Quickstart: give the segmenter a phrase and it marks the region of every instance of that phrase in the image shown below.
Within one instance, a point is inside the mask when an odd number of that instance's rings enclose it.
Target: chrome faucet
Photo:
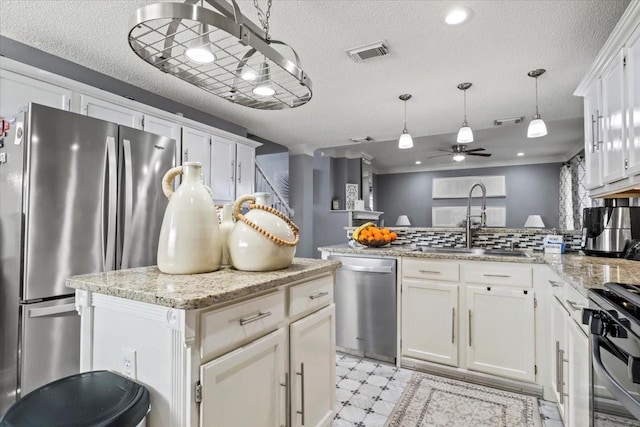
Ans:
[[[480,217],[480,225],[476,228],[486,227],[486,188],[483,183],[477,182],[472,185],[469,193],[467,210],[466,219],[466,248],[471,248],[472,234],[471,217]],[[472,197],[473,190],[478,186],[482,189],[482,201],[481,214],[472,216],[471,213],[471,205]]]

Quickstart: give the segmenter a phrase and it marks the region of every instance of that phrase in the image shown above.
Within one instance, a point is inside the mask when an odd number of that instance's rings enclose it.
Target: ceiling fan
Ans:
[[[428,159],[436,158],[446,156],[453,156],[453,160],[458,162],[464,160],[466,155],[473,156],[489,157],[493,154],[487,153],[480,153],[480,151],[485,151],[485,148],[476,148],[468,150],[466,149],[466,145],[459,144],[451,146],[451,150],[437,150],[442,152],[446,152],[448,154],[445,154],[428,157]]]

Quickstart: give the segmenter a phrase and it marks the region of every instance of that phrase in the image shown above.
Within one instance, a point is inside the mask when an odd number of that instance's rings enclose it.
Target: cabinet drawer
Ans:
[[[475,263],[463,264],[463,277],[465,282],[470,283],[510,286],[523,287],[532,287],[533,275],[531,265],[500,263],[479,262]]]
[[[561,301],[565,294],[565,288],[570,286],[563,280],[553,273],[548,273],[546,279],[545,285],[551,286],[551,294],[558,297]]]
[[[460,267],[459,263],[455,262],[420,260],[404,258],[402,262],[402,276],[409,278],[427,279],[436,281],[457,282],[460,280]]]
[[[588,325],[582,325],[582,309],[589,306],[587,298],[569,284],[565,284],[565,292],[563,304],[564,304],[568,311],[570,316],[587,335],[589,335]]]
[[[333,275],[329,275],[297,285],[289,287],[289,316],[293,317],[301,313],[324,306],[333,301],[334,287]]]
[[[240,303],[221,309],[202,314],[200,319],[201,337],[201,356],[204,360],[216,354],[221,350],[229,350],[238,344],[249,339],[257,337],[276,328],[279,323],[285,318],[285,300],[283,291],[278,291],[267,295]]]

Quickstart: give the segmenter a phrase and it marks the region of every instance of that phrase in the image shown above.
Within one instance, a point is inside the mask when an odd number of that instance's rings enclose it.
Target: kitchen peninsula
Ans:
[[[287,269],[269,272],[244,272],[231,269],[196,275],[166,275],[151,267],[75,276],[67,280],[67,286],[76,289],[76,305],[81,317],[81,371],[106,369],[116,371],[146,386],[151,394],[151,411],[147,418],[149,426],[303,425],[329,425],[334,416],[335,374],[335,352],[333,292],[335,272],[340,262],[296,258]]]

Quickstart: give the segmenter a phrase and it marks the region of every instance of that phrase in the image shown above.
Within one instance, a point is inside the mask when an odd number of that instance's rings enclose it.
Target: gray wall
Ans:
[[[314,179],[314,170],[313,168],[314,160],[311,156],[303,155],[290,155],[289,160],[290,192],[290,204],[295,213],[292,219],[300,229],[300,239],[296,249],[296,256],[310,258],[317,257],[316,247],[314,247],[313,222],[314,218],[314,199],[313,195]]]
[[[528,215],[533,214],[541,215],[546,226],[550,228],[559,226],[559,176],[561,163],[458,170],[378,175],[376,181],[377,210],[383,211],[386,226],[394,226],[398,215],[407,214],[413,226],[431,227],[431,208],[435,206],[467,206],[467,199],[432,199],[432,178],[464,176],[504,175],[506,180],[506,198],[487,198],[487,206],[506,206],[506,227],[522,227]],[[473,205],[480,203],[480,199],[474,199]]]

